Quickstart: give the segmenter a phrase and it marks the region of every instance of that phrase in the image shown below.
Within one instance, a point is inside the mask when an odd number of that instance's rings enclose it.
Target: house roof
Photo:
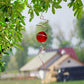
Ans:
[[[56,51],[60,53],[61,53],[62,49],[63,50],[67,53],[65,54],[68,54],[72,57],[78,60],[78,58],[74,50],[75,49],[68,47],[70,48],[65,48],[53,49],[49,48],[51,49],[43,49],[47,52],[52,52]]]
[[[46,52],[42,54],[41,53],[38,55],[33,59],[22,67],[20,70],[20,71],[32,71],[32,70],[36,70],[41,68],[43,64],[42,64],[42,61],[44,62],[44,64],[50,63],[51,60],[54,60],[56,56],[56,54],[59,54],[59,56],[62,50],[65,50],[66,54],[69,54],[67,56],[62,56],[62,58],[58,59],[58,62],[60,62],[69,57],[69,56],[78,61],[78,62],[80,62],[78,59],[73,49],[73,48],[60,48],[60,49],[45,49]],[[39,56],[41,57],[39,58]],[[40,59],[40,58],[42,58]],[[41,60],[43,60],[41,61]],[[54,52],[53,51],[54,51]],[[53,62],[54,62],[54,61]]]
[[[49,60],[53,58],[57,53],[58,52],[48,52],[41,54],[41,53],[38,55],[33,59],[22,67],[20,70],[21,71],[27,71],[36,70],[43,65],[41,61],[42,60],[43,60],[44,64],[45,63]],[[41,58],[41,60],[39,59]],[[40,55],[40,58],[39,57]]]
[[[64,55],[61,57],[55,62],[50,66],[47,68],[49,69],[53,67],[55,66],[53,65],[57,66],[57,69],[61,63],[62,64],[65,60],[69,58],[69,57],[73,59],[82,65],[84,65],[83,63],[76,59],[72,57],[68,54],[67,54],[65,55]],[[55,63],[55,64],[54,65],[54,63]]]
[[[66,54],[68,54],[72,57],[78,60],[78,58],[73,48],[60,48],[59,51],[62,52],[60,51],[65,50]]]
[[[61,59],[59,59],[55,62],[49,67],[50,70],[51,66],[54,67],[54,65],[60,65],[63,61],[64,62],[68,57],[69,59],[69,55],[63,55],[63,56],[59,58]],[[55,63],[56,64],[54,64],[54,63]],[[57,66],[57,67],[58,67],[59,66]]]

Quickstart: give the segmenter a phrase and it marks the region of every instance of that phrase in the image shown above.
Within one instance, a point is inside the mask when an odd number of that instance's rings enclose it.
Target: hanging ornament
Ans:
[[[48,27],[44,24],[48,23],[48,19],[47,21],[41,13],[40,19],[45,21],[44,22],[43,24],[37,24],[36,26],[40,27],[38,28],[42,27],[46,29],[43,31],[38,32],[36,35],[36,37],[37,41],[41,43],[42,45],[40,47],[39,51],[38,56],[42,64],[42,68],[44,71],[44,73],[46,73],[46,69],[44,60],[40,57],[45,55],[43,55],[43,52],[45,48],[44,47],[48,44],[44,42],[48,39],[46,38],[48,38],[46,33],[48,32]]]
[[[42,43],[46,41],[47,39],[47,35],[44,31],[40,31],[42,32],[37,33],[36,38],[38,41]]]

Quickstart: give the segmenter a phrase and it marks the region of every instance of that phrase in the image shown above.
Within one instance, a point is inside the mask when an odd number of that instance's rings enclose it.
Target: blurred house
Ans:
[[[78,60],[78,59],[73,49],[74,48],[62,48],[60,49],[44,49],[44,52],[39,54],[33,59],[22,67],[20,70],[21,71],[25,72],[29,72],[30,74],[30,76],[38,77],[39,78],[44,79],[46,74],[47,74],[47,72],[51,71],[54,66],[54,69],[62,68],[73,67],[84,66],[84,64]]]

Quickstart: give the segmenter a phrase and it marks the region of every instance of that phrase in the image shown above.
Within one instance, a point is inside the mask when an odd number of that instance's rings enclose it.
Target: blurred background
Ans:
[[[76,17],[74,17],[74,13],[73,13],[72,9],[67,7],[67,3],[63,2],[60,4],[62,5],[62,9],[57,9],[55,15],[53,15],[50,8],[47,13],[41,13],[40,16],[34,16],[34,20],[33,18],[32,22],[29,22],[29,17],[30,17],[27,12],[27,6],[25,9],[22,13],[26,18],[25,19],[25,23],[26,23],[25,27],[26,31],[22,32],[23,34],[23,42],[22,40],[21,45],[24,49],[25,50],[17,49],[13,48],[13,53],[10,53],[10,56],[7,56],[7,55],[2,58],[7,64],[7,67],[5,72],[1,73],[0,78],[0,84],[24,84],[22,83],[29,84],[40,84],[42,79],[43,78],[38,78],[32,71],[30,76],[30,72],[26,70],[26,71],[22,68],[29,66],[27,63],[31,62],[31,60],[36,59],[37,62],[38,60],[38,64],[42,63],[41,64],[43,67],[42,60],[40,63],[37,58],[35,57],[39,55],[40,46],[41,47],[42,45],[44,49],[50,51],[47,49],[51,49],[51,53],[53,54],[53,51],[58,53],[61,48],[73,48],[76,54],[77,58],[81,63],[80,67],[81,66],[83,66],[84,60],[84,26],[84,12],[82,15],[80,19],[76,19]],[[44,44],[37,41],[36,36],[38,32],[39,32],[42,31],[46,32],[48,40],[47,38],[47,40]],[[51,58],[47,58],[43,57],[45,58],[41,58],[44,62],[45,63],[44,59],[50,60],[49,59]],[[78,81],[78,84],[83,84],[83,78],[82,81]],[[63,84],[61,83],[67,84],[67,82],[56,83],[58,84]],[[30,63],[31,65],[30,67],[34,66],[34,65]],[[49,83],[52,84],[56,84],[54,83]],[[43,56],[47,56],[49,55],[45,55]],[[44,18],[45,20],[41,19]],[[73,82],[76,83],[76,81]],[[61,80],[64,81],[66,80]],[[37,66],[36,64],[35,66]],[[69,83],[71,84],[71,82]],[[26,63],[26,66],[25,65]]]

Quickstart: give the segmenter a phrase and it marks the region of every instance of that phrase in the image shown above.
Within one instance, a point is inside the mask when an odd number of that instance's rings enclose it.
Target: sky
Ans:
[[[72,8],[68,8],[67,3],[66,2],[62,2],[61,5],[62,5],[62,9],[56,9],[56,11],[55,15],[52,14],[51,9],[52,8],[49,9],[47,13],[42,13],[42,15],[43,15],[45,19],[49,20],[49,23],[52,28],[53,32],[53,36],[56,32],[57,33],[58,28],[60,27],[62,31],[63,31],[65,36],[68,41],[69,37],[69,33],[71,29],[72,31],[74,28],[74,22],[76,21],[76,17],[74,17],[74,11],[73,13]],[[22,14],[26,16],[25,20],[26,26],[25,26],[27,33],[32,32],[34,31],[37,24],[41,21],[43,20],[41,18],[40,20],[41,13],[40,16],[36,16],[35,14],[33,21],[32,19],[32,22],[29,22],[29,18],[30,16],[28,14],[28,8],[26,8],[23,12]],[[57,48],[56,39],[54,39],[53,42],[52,48]],[[77,39],[73,38],[73,39],[72,43],[75,44],[77,43]],[[34,51],[31,47],[29,50],[29,53],[32,53],[32,50],[34,53]]]

